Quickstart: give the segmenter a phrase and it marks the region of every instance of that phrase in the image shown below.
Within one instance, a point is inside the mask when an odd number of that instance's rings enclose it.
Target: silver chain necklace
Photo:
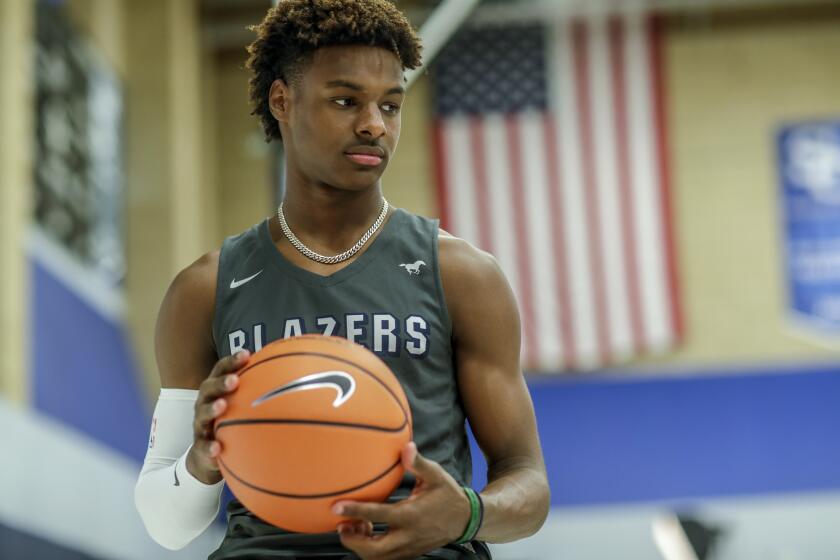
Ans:
[[[337,255],[331,256],[325,256],[315,252],[309,248],[294,235],[287,223],[283,211],[283,202],[278,208],[277,215],[282,231],[291,244],[306,257],[317,262],[325,264],[336,264],[344,261],[348,259],[358,252],[376,232],[383,223],[389,208],[388,202],[383,198],[382,208],[379,215],[375,221],[359,240],[349,249]]]

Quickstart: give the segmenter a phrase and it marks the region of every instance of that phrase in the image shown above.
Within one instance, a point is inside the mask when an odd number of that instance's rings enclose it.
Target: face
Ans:
[[[365,46],[323,47],[315,52],[311,61],[304,69],[298,83],[291,86],[277,80],[272,87],[269,100],[272,111],[280,126],[287,158],[288,172],[303,180],[344,190],[363,190],[377,183],[385,169],[396,147],[400,131],[400,112],[404,99],[403,73],[399,59],[387,49]]]

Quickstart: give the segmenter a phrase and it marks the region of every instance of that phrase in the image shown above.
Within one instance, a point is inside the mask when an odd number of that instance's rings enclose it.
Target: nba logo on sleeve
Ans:
[[[149,449],[153,449],[154,447],[156,435],[156,428],[157,418],[153,418],[151,430],[149,440],[148,447]]]

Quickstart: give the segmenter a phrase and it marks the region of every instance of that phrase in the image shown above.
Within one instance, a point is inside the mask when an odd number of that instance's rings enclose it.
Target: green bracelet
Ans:
[[[470,503],[470,519],[461,537],[454,544],[463,544],[472,540],[478,532],[480,527],[482,515],[482,505],[481,500],[477,493],[470,487],[464,486],[463,489]]]

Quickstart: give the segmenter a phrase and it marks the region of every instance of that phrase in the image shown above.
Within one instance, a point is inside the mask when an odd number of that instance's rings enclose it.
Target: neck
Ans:
[[[299,239],[308,245],[335,253],[343,251],[353,245],[370,227],[381,211],[383,199],[379,182],[370,188],[360,191],[346,191],[328,187],[317,187],[299,188],[289,185],[283,202],[283,211],[288,225]]]

